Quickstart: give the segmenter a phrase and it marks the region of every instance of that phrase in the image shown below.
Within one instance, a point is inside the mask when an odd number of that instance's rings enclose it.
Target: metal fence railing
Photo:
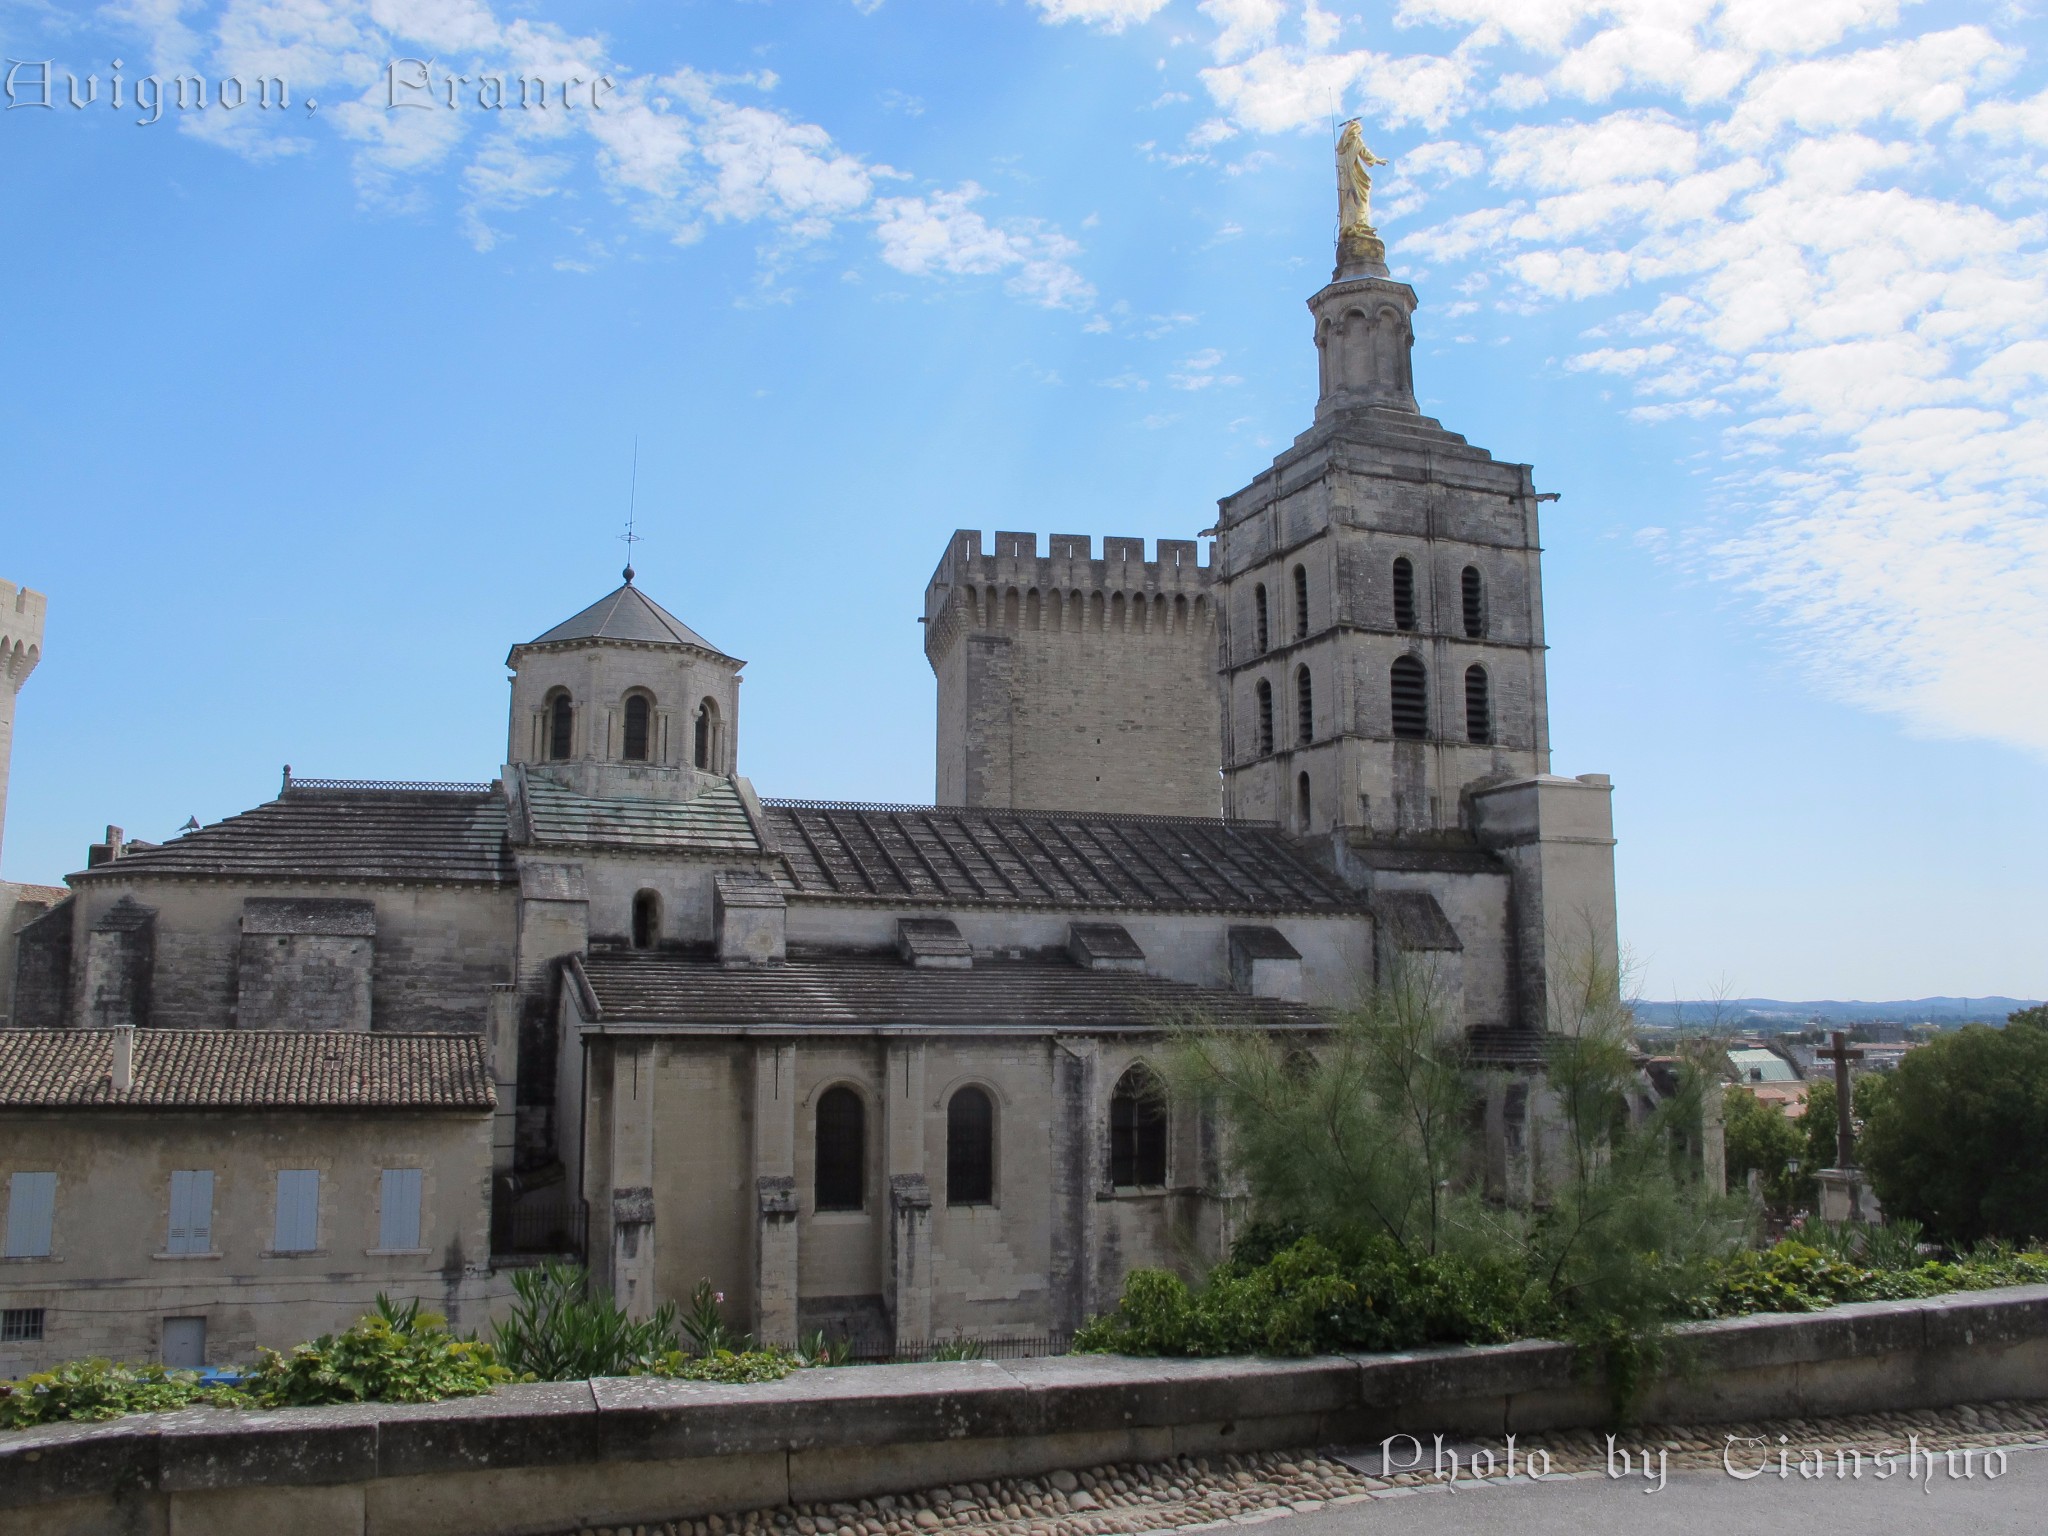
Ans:
[[[581,1201],[500,1203],[493,1208],[492,1251],[497,1255],[566,1256],[581,1259],[587,1253],[588,1203]]]
[[[858,1363],[903,1363],[964,1358],[1002,1360],[1065,1354],[1071,1345],[1071,1334],[1043,1334],[968,1341],[925,1340],[921,1341],[893,1341],[857,1337],[849,1358]]]

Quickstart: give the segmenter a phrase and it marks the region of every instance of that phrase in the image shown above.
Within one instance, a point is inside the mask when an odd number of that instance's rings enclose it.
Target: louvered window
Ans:
[[[1393,662],[1390,672],[1391,718],[1393,733],[1397,738],[1426,739],[1428,735],[1428,709],[1426,672],[1423,663],[1413,655],[1403,655]]]
[[[1314,715],[1312,678],[1306,665],[1296,668],[1297,742],[1301,745],[1308,745],[1314,740]]]
[[[380,1197],[379,1248],[388,1251],[417,1250],[421,1245],[422,1170],[416,1168],[382,1169]]]
[[[10,1179],[4,1255],[9,1258],[48,1257],[51,1252],[55,1193],[57,1176],[54,1172],[16,1172]]]
[[[1486,633],[1483,577],[1476,567],[1468,565],[1462,570],[1461,585],[1464,631],[1469,638],[1480,638]]]
[[[1294,635],[1298,639],[1307,637],[1309,629],[1308,596],[1308,577],[1304,566],[1298,564],[1293,571],[1294,603]]]
[[[1492,739],[1492,728],[1488,676],[1483,666],[1473,665],[1465,672],[1465,697],[1468,740],[1477,744],[1489,744]]]
[[[1395,558],[1392,568],[1393,609],[1395,628],[1404,631],[1414,631],[1417,625],[1413,566],[1406,556]]]
[[[1310,777],[1305,771],[1298,775],[1297,786],[1297,815],[1299,828],[1307,831],[1312,819],[1312,793]]]
[[[1260,680],[1256,686],[1257,728],[1258,754],[1263,757],[1271,754],[1274,749],[1274,729],[1272,688],[1268,681]]]
[[[947,1105],[947,1204],[953,1206],[987,1205],[992,1203],[994,1109],[989,1094],[979,1087],[969,1086],[958,1089]]]
[[[1150,1072],[1141,1065],[1134,1065],[1119,1079],[1111,1099],[1110,1173],[1112,1185],[1120,1188],[1159,1187],[1166,1183],[1167,1111],[1163,1090]]]
[[[857,1211],[864,1208],[865,1160],[864,1104],[857,1093],[844,1086],[827,1090],[818,1101],[815,1124],[814,1204],[817,1211]]]
[[[272,1251],[282,1253],[312,1251],[318,1246],[318,1214],[320,1175],[317,1170],[281,1170],[277,1173],[275,1222]]]
[[[1270,639],[1268,601],[1266,589],[1263,584],[1257,584],[1254,590],[1255,632],[1257,652],[1264,653],[1269,649]]]
[[[204,1254],[212,1252],[211,1220],[213,1211],[214,1177],[213,1170],[174,1170],[171,1175],[166,1252],[174,1254]]]

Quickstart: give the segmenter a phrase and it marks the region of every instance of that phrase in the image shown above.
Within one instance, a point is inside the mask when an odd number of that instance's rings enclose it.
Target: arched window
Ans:
[[[1263,653],[1269,649],[1270,638],[1267,593],[1263,583],[1255,585],[1254,596],[1256,647],[1258,652]]]
[[[1312,795],[1311,782],[1308,773],[1304,771],[1297,776],[1297,812],[1298,826],[1305,831],[1310,825],[1312,818]]]
[[[1428,735],[1428,712],[1426,671],[1420,659],[1411,655],[1402,655],[1394,661],[1390,671],[1391,717],[1393,733],[1397,738],[1426,739]]]
[[[1314,740],[1314,721],[1313,688],[1310,671],[1305,664],[1296,669],[1297,739],[1298,745],[1308,745]]]
[[[659,894],[651,890],[642,890],[635,895],[632,907],[632,944],[637,949],[650,949],[656,947],[661,931],[661,911]]]
[[[1404,631],[1413,631],[1417,628],[1413,566],[1406,556],[1394,559],[1392,570],[1393,607],[1395,628]]]
[[[949,1101],[947,1112],[947,1170],[946,1201],[949,1206],[990,1205],[993,1197],[994,1109],[989,1093],[979,1087],[969,1086],[959,1089]]]
[[[1110,1183],[1117,1188],[1158,1187],[1166,1183],[1168,1112],[1162,1087],[1142,1064],[1129,1068],[1115,1086],[1111,1100]]]
[[[1492,732],[1488,676],[1483,666],[1474,664],[1467,669],[1465,675],[1465,701],[1468,740],[1476,744],[1489,744],[1492,739]]]
[[[1474,566],[1467,565],[1462,571],[1461,587],[1464,633],[1471,638],[1481,638],[1485,632],[1484,582],[1481,572]]]
[[[714,756],[716,749],[715,735],[717,719],[716,704],[707,697],[700,704],[694,719],[693,764],[700,770],[711,771],[715,769]]]
[[[628,761],[645,762],[650,758],[651,701],[646,695],[636,693],[626,698],[624,711],[623,758]]]
[[[1274,749],[1273,708],[1272,688],[1269,682],[1262,679],[1256,684],[1257,729],[1258,753],[1261,757],[1271,755]]]
[[[1308,579],[1305,566],[1297,564],[1293,571],[1294,603],[1294,635],[1296,639],[1306,638],[1309,630],[1308,599]]]
[[[572,700],[568,692],[556,692],[549,705],[548,755],[551,760],[561,761],[571,758],[573,749],[574,713]]]
[[[818,1099],[815,1123],[815,1159],[814,1204],[817,1211],[856,1211],[864,1209],[865,1173],[864,1103],[853,1089],[841,1086],[829,1089]]]

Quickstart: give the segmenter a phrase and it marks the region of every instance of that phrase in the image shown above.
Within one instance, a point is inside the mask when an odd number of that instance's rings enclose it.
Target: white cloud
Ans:
[[[1036,220],[1019,219],[993,224],[970,206],[986,195],[979,185],[970,181],[951,191],[922,196],[884,198],[876,201],[877,235],[884,262],[910,275],[1007,275],[1007,289],[1045,307],[1084,309],[1092,306],[1095,291],[1069,262],[1080,248],[1059,231]]]
[[[659,78],[633,72],[612,58],[605,40],[522,15],[506,19],[485,0],[122,0],[107,13],[139,36],[157,69],[202,68],[210,77],[283,75],[298,99],[322,95],[319,116],[294,116],[292,132],[278,132],[274,115],[185,114],[180,126],[252,158],[309,148],[305,133],[324,126],[351,145],[356,185],[366,204],[417,213],[452,188],[465,234],[483,250],[505,237],[506,220],[589,179],[636,223],[686,242],[719,223],[760,224],[775,232],[762,251],[771,270],[794,249],[852,221],[874,221],[885,233],[882,254],[901,270],[1004,272],[1010,290],[1036,303],[1086,308],[1093,291],[1071,263],[1079,248],[1053,227],[1031,220],[957,217],[962,193],[933,198],[926,219],[950,230],[953,247],[915,267],[907,205],[878,200],[878,189],[901,174],[838,145],[829,131],[772,105],[773,73],[723,78],[685,67]],[[1157,0],[1080,0],[1074,14],[1093,8],[1097,22],[1158,9]],[[525,106],[524,80],[545,81],[548,106]],[[394,60],[432,61],[402,65],[400,99],[417,104],[392,108]],[[503,80],[507,106],[498,110],[490,80]],[[887,104],[910,113],[922,105],[904,97]],[[581,80],[567,106],[563,90]]]
[[[1120,32],[1130,25],[1148,20],[1167,5],[1170,0],[1029,0],[1048,24],[1076,21],[1110,32]]]
[[[1220,371],[1225,356],[1220,350],[1209,348],[1191,354],[1167,375],[1167,382],[1173,388],[1188,391],[1201,391],[1217,385],[1228,386],[1243,382],[1238,376],[1225,374]]]

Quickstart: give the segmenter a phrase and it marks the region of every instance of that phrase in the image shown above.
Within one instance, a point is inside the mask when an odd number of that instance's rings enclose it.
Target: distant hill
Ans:
[[[1705,1026],[1717,1022],[1721,1027],[1760,1030],[1792,1030],[1805,1027],[1816,1017],[1832,1027],[1866,1022],[1959,1024],[1973,1022],[2001,1023],[2014,1011],[2038,1005],[2038,1001],[1998,996],[1961,998],[1945,996],[1893,1001],[1822,1000],[1795,1001],[1761,998],[1738,998],[1715,1001],[1639,1002],[1634,1009],[1641,1023],[1654,1026]]]

